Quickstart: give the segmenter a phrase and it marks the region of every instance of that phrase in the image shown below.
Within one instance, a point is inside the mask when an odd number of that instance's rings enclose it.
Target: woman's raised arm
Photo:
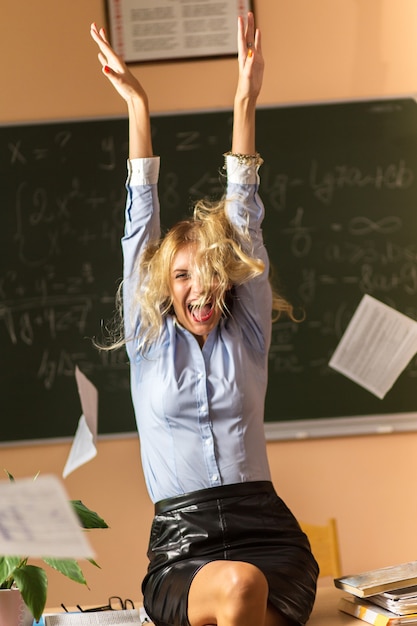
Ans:
[[[98,58],[101,64],[103,73],[108,79],[127,104],[129,119],[129,159],[153,156],[148,99],[147,95],[141,84],[131,72],[123,61],[115,52],[109,43],[103,28],[98,29],[94,22],[90,28],[90,33],[99,48]]]
[[[255,29],[253,13],[248,13],[246,24],[242,17],[238,17],[238,58],[239,76],[234,101],[234,114],[232,144],[232,153],[251,155],[255,154],[256,149],[255,142],[255,112],[257,99],[261,89],[263,78],[264,62],[261,45],[261,35],[259,30]]]

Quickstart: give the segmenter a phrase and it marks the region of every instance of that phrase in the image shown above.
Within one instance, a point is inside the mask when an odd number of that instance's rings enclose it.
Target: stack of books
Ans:
[[[417,626],[417,561],[410,562],[361,573],[356,575],[344,576],[334,580],[335,586],[349,593],[349,596],[340,598],[338,609],[371,624],[378,626]]]

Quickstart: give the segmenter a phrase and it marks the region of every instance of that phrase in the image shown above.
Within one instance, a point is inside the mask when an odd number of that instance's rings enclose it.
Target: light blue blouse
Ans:
[[[236,157],[228,156],[226,160],[227,172],[228,217],[238,228],[249,227],[255,255],[266,263],[263,275],[237,288],[231,316],[223,319],[209,335],[202,349],[193,335],[178,324],[174,316],[167,315],[160,338],[144,356],[138,353],[136,339],[128,340],[127,347],[131,370],[131,391],[140,439],[142,463],[148,491],[153,502],[177,495],[209,487],[258,480],[270,480],[263,423],[267,375],[268,352],[271,334],[271,291],[268,279],[268,257],[263,243],[261,225],[265,209],[258,194],[259,180],[256,166],[241,164]],[[159,157],[134,160],[128,162],[127,199],[125,232],[122,242],[124,257],[124,308],[126,337],[135,337],[140,324],[140,311],[132,307],[132,294],[136,286],[134,266],[136,258],[148,241],[159,237],[160,228],[157,186],[159,171]]]

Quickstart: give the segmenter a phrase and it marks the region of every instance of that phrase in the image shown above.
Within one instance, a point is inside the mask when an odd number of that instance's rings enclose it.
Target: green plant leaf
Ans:
[[[95,512],[91,510],[87,507],[79,500],[71,500],[70,502],[73,507],[83,527],[88,529],[97,528],[108,528],[107,523]]]
[[[47,592],[47,577],[45,571],[39,567],[31,565],[25,565],[18,568],[14,571],[14,575],[15,581],[25,603],[31,612],[37,622],[41,617],[46,604]]]
[[[4,469],[4,471],[8,477],[11,482],[14,482],[15,480],[14,476],[6,469]],[[36,475],[35,475],[33,480],[36,480],[40,473],[40,471],[38,471]]]
[[[42,560],[51,567],[72,580],[81,584],[88,585],[81,569],[76,560],[72,559],[45,558]]]
[[[22,563],[22,559],[20,557],[8,556],[6,557],[0,557],[0,588],[10,588],[12,585],[14,580],[13,575],[14,570]]]

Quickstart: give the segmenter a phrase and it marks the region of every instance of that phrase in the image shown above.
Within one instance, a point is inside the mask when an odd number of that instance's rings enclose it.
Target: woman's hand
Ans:
[[[148,100],[146,94],[141,84],[131,72],[121,58],[115,52],[108,41],[105,32],[103,28],[98,29],[95,23],[92,23],[90,29],[91,36],[98,46],[99,49],[98,58],[101,64],[103,73],[109,80],[117,91],[127,103],[138,97],[144,101]]]
[[[238,55],[239,77],[236,93],[236,97],[244,99],[256,100],[260,92],[263,80],[264,64],[261,43],[261,34],[259,29],[255,29],[254,22],[254,15],[250,12],[247,17],[246,24],[243,18],[239,15],[238,22]]]

